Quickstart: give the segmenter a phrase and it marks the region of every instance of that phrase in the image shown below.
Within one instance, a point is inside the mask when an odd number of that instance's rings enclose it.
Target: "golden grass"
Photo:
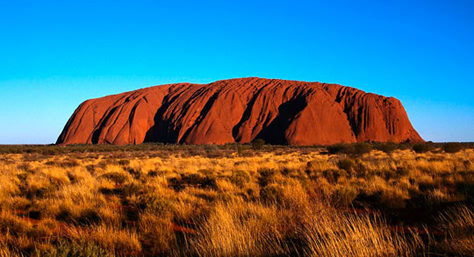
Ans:
[[[474,212],[470,209],[465,206],[462,206],[457,208],[450,210],[440,216],[440,222],[445,230],[446,236],[442,242],[439,247],[443,249],[446,252],[453,254],[460,254],[468,256],[474,254]]]
[[[392,232],[389,227],[376,217],[370,217],[366,215],[342,215],[336,212],[332,215],[313,217],[311,222],[308,222],[305,233],[307,243],[309,247],[308,254],[310,256],[385,256],[414,256],[422,245],[420,237],[413,232],[408,239],[405,235],[398,235]]]
[[[416,153],[410,150],[398,150],[388,153],[377,151],[355,156],[322,154],[319,148],[283,149],[272,151],[234,151],[206,148],[194,154],[182,150],[125,151],[72,153],[55,155],[35,153],[3,153],[0,157],[0,256],[154,256],[161,255],[184,256],[411,256],[431,254],[463,255],[468,256],[474,254],[473,224],[474,150],[468,149],[455,153],[432,152]],[[425,212],[426,219],[407,215],[411,212]],[[436,222],[428,218],[440,216]]]
[[[201,225],[195,238],[189,238],[188,254],[202,256],[258,256],[283,254],[285,252],[280,243],[283,237],[278,230],[278,225],[279,221],[276,214],[277,210],[275,208],[267,207],[257,204],[240,201],[237,202],[233,201],[228,203],[217,203],[208,217]]]

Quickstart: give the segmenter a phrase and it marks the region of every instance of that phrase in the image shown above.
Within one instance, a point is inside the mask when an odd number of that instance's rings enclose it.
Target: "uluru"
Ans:
[[[113,144],[120,145],[153,142],[188,144],[209,144],[248,143],[260,138],[271,144],[308,145],[328,145],[338,143],[367,142],[424,142],[412,125],[400,101],[392,97],[387,97],[336,84],[258,78],[252,77],[219,81],[208,84],[179,83],[151,87],[84,101],[75,111],[68,121],[58,139],[57,144]]]

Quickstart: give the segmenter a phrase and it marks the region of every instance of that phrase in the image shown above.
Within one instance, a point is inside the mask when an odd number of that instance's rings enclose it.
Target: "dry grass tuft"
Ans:
[[[313,217],[306,227],[305,235],[309,249],[307,253],[310,256],[409,256],[414,256],[422,245],[420,237],[415,233],[411,233],[409,238],[403,235],[393,233],[385,223],[377,217],[370,217],[367,215],[341,215],[336,212],[332,215]]]
[[[266,207],[261,205],[242,202],[235,201],[227,203],[217,203],[209,216],[198,229],[197,236],[189,239],[189,244],[187,250],[189,254],[199,256],[266,256],[284,254],[285,250],[282,246],[282,236],[278,230],[277,210],[273,207]]]
[[[451,255],[462,256],[474,256],[474,212],[465,206],[462,206],[446,212],[440,216],[440,226],[446,234],[445,239],[437,246]]]

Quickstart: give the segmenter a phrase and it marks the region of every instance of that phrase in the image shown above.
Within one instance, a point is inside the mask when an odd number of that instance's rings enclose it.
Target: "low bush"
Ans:
[[[163,215],[172,211],[173,206],[171,201],[163,196],[156,193],[146,193],[148,194],[139,195],[136,200],[136,204],[139,209],[158,215]]]
[[[265,144],[265,141],[263,139],[257,138],[259,139],[255,139],[252,143],[252,149],[257,150],[258,150],[262,149]]]
[[[357,143],[353,145],[354,148],[353,153],[357,155],[360,155],[370,153],[373,149],[372,145],[367,143]]]
[[[344,170],[348,172],[353,172],[356,165],[356,164],[352,159],[343,159],[338,161],[337,165],[339,168],[340,169]]]
[[[197,186],[203,188],[210,188],[217,189],[217,185],[216,178],[211,174],[205,175],[197,173],[193,173],[189,174],[183,174],[181,175],[181,179],[175,182],[182,184],[187,185]]]
[[[372,145],[367,143],[355,143],[353,144],[339,144],[328,146],[327,149],[329,154],[341,154],[360,155],[370,153],[373,149]]]
[[[382,151],[386,153],[390,153],[400,148],[400,145],[395,143],[378,143],[380,144],[375,144],[374,147],[376,149]]]
[[[442,150],[447,153],[455,153],[461,151],[463,149],[463,145],[459,143],[446,143],[442,145]]]
[[[413,145],[412,149],[417,153],[423,153],[431,151],[434,149],[434,145],[431,143],[420,143],[422,144],[417,144]]]
[[[101,247],[96,243],[84,240],[80,241],[76,240],[67,240],[61,239],[56,243],[55,247],[50,247],[46,249],[36,249],[33,256],[52,257],[62,256],[67,257],[71,256],[78,257],[114,257],[115,254]]]
[[[347,153],[349,151],[350,145],[344,144],[334,144],[336,145],[331,145],[327,147],[327,150],[329,154]]]

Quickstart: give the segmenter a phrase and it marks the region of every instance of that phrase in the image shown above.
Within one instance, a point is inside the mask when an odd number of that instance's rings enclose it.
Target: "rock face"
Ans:
[[[389,98],[334,84],[254,78],[243,78],[219,81],[208,84],[193,84],[185,83],[157,86],[85,101],[76,110],[67,123],[56,143],[61,144],[139,144],[145,142],[155,142],[193,144],[203,144],[248,143],[259,137],[272,144],[315,145],[371,141],[388,142],[422,142],[423,140],[412,126],[400,101],[394,98]]]

